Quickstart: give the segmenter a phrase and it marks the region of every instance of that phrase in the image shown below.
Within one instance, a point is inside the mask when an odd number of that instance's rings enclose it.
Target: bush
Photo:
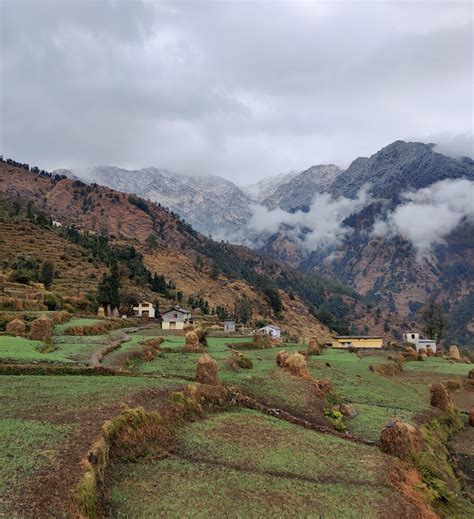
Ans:
[[[44,303],[48,309],[49,311],[53,311],[62,309],[62,302],[61,298],[56,295],[56,294],[49,292],[44,295]]]

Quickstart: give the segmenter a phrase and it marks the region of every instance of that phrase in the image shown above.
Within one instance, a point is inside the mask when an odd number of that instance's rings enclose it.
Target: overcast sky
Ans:
[[[102,164],[133,168],[155,166],[190,174],[218,174],[243,184],[269,175],[331,161],[344,167],[357,156],[371,154],[397,138],[441,142],[444,151],[472,155],[473,105],[473,14],[471,2],[385,2],[202,1],[174,2],[146,1],[0,0],[1,8],[1,154],[49,169],[83,167]]]

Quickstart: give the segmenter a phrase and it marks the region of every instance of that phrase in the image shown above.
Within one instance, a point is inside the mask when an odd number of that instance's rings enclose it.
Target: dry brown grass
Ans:
[[[381,442],[382,450],[387,453],[398,457],[402,459],[409,459],[422,448],[419,434],[416,428],[395,418],[392,417],[381,432],[380,440]]]
[[[26,326],[25,322],[19,319],[15,319],[6,324],[6,333],[12,335],[17,336],[21,336],[25,334],[26,330]]]
[[[203,354],[198,360],[197,364],[196,375],[196,382],[203,384],[215,385],[219,385],[218,372],[219,370],[217,362],[208,354]]]
[[[453,407],[453,402],[451,396],[448,391],[446,387],[443,383],[434,383],[430,385],[431,397],[431,405],[438,408],[442,410],[446,410]]]
[[[31,325],[30,338],[34,340],[38,340],[46,342],[50,341],[52,331],[53,323],[51,319],[43,317],[34,320]]]
[[[284,367],[288,372],[295,376],[302,378],[310,378],[310,374],[304,356],[298,353],[294,353],[289,355],[285,362]]]

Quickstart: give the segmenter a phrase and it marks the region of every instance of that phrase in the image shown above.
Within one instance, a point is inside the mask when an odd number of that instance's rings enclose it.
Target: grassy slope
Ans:
[[[382,475],[394,462],[373,448],[358,445],[332,437],[322,435],[248,411],[221,414],[186,427],[178,439],[175,455],[163,461],[120,466],[115,470],[111,495],[114,517],[154,517],[158,516],[215,517],[338,517],[343,518],[378,517],[385,501],[396,496]]]

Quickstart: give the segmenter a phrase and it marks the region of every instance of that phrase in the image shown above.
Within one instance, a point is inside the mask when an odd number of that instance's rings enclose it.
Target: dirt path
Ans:
[[[107,354],[121,346],[121,344],[129,340],[130,336],[122,331],[116,338],[110,340],[110,342],[105,346],[94,352],[90,358],[89,363],[89,367],[99,367],[103,359]]]

